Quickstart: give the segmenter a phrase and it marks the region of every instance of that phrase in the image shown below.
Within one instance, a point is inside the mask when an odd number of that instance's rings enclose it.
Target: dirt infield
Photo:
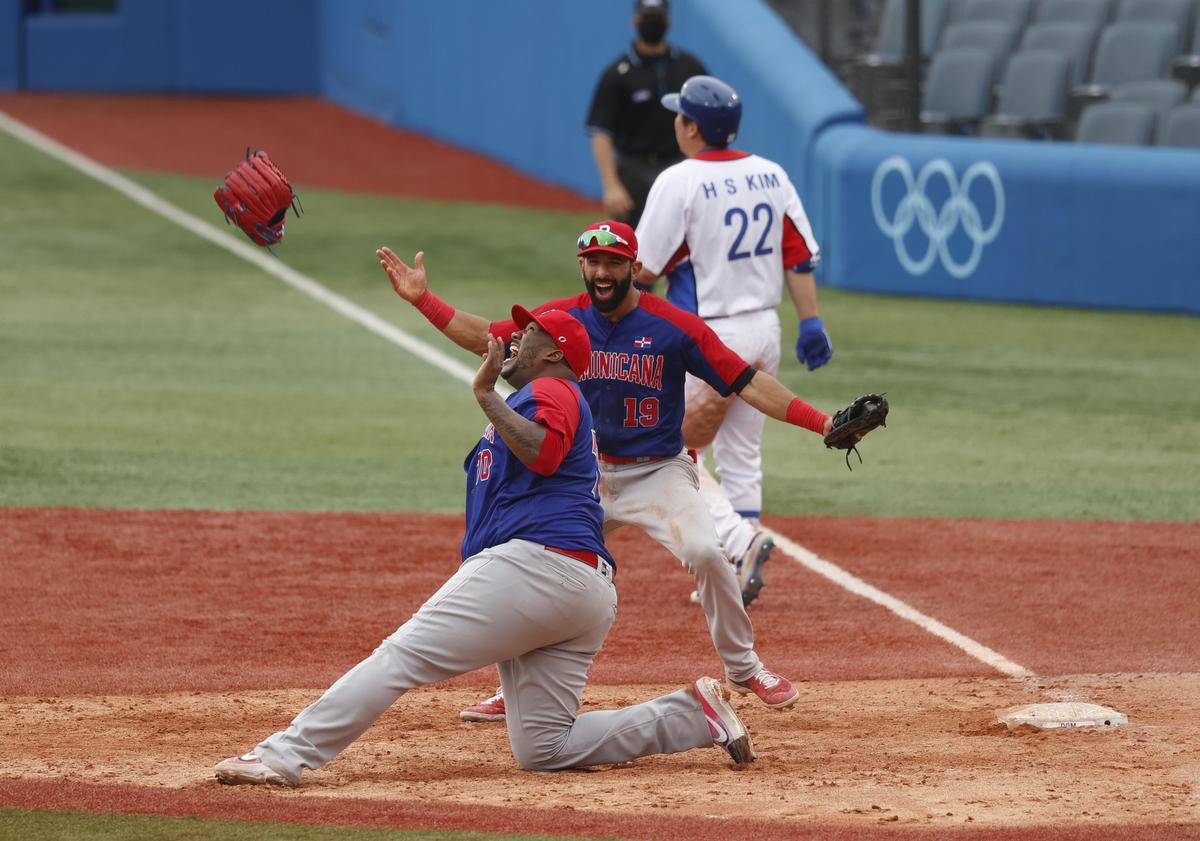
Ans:
[[[516,769],[502,727],[462,724],[455,712],[493,686],[486,670],[406,696],[362,739],[297,791],[226,790],[208,776],[214,760],[247,748],[287,720],[408,616],[453,568],[461,523],[457,517],[7,509],[0,511],[0,540],[13,584],[0,598],[2,639],[0,805],[45,806],[377,825],[587,833],[635,838],[726,837],[736,826],[761,838],[832,837],[868,827],[946,832],[981,826],[1008,838],[1016,830],[1100,838],[1157,825],[1159,837],[1184,837],[1200,819],[1200,669],[1157,674],[1146,668],[1191,617],[1166,615],[1172,596],[1195,586],[1190,557],[1159,564],[1148,600],[1160,623],[1128,623],[1129,646],[1110,655],[1105,674],[1061,674],[1025,681],[1006,680],[944,643],[781,558],[773,561],[762,603],[753,610],[764,660],[804,681],[800,706],[782,714],[739,699],[762,760],[749,771],[735,772],[719,750],[650,758],[589,773],[533,774]],[[698,609],[688,603],[689,578],[665,552],[635,533],[620,533],[614,542],[622,607],[610,641],[594,668],[584,709],[633,702],[673,688],[702,670],[719,674]],[[956,548],[976,544],[985,525],[996,551],[1018,541],[1059,569],[1086,568],[1093,579],[1109,582],[1126,561],[1118,548],[1112,561],[1064,552],[1063,544],[1157,544],[1161,558],[1196,544],[1194,524],[1043,524],[1050,541],[1037,539],[1037,524],[890,520],[885,533],[893,558],[919,557],[934,575],[971,583],[970,559],[955,558]],[[996,711],[1019,703],[1084,697],[1128,712],[1130,726],[1106,732],[1012,733],[992,724]],[[882,563],[872,570],[872,521],[832,518],[778,519],[769,522],[870,579],[889,574]],[[1077,635],[1089,609],[1064,598],[1049,630],[1062,663],[1072,663],[1093,646]],[[1013,642],[1035,644],[1046,620],[1024,610],[1024,589],[999,581],[987,597],[1006,602]],[[998,623],[998,611],[968,617],[971,600],[929,593],[921,609],[941,614],[958,609],[968,635]],[[1114,607],[1125,601],[1119,590],[1097,590],[1092,596]],[[930,558],[929,534],[950,551]]]

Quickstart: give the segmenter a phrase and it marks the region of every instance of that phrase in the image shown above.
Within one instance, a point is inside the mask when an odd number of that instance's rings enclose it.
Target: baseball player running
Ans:
[[[511,311],[516,329],[509,359],[496,336],[484,336],[485,359],[474,381],[474,393],[489,422],[467,461],[466,527],[459,570],[402,626],[294,719],[288,728],[265,739],[249,753],[217,763],[215,776],[223,782],[298,786],[304,769],[321,768],[361,735],[398,698],[409,690],[497,662],[509,710],[508,731],[512,750],[521,768],[555,770],[628,761],[640,756],[721,745],[739,765],[756,759],[748,734],[727,701],[728,693],[717,679],[702,677],[689,687],[632,707],[576,715],[589,667],[615,619],[617,596],[612,583],[615,565],[604,544],[593,417],[576,381],[587,369],[591,353],[587,330],[563,310],[543,309],[535,316],[518,306]],[[505,401],[493,389],[499,374],[518,390]]]
[[[699,494],[695,462],[684,452],[682,431],[684,376],[690,372],[724,395],[736,392],[762,412],[823,435],[831,424],[827,415],[792,394],[773,376],[756,370],[728,348],[702,320],[653,295],[643,295],[631,284],[641,267],[635,233],[627,224],[610,221],[590,225],[578,238],[578,260],[586,291],[575,296],[549,302],[534,310],[564,309],[582,322],[590,335],[593,355],[580,386],[596,418],[605,533],[627,524],[637,526],[675,555],[696,576],[698,597],[706,615],[712,641],[724,664],[728,682],[740,693],[753,693],[773,709],[794,705],[799,693],[787,679],[766,669],[754,650],[754,634],[733,568],[726,561],[706,506]],[[429,291],[423,252],[418,253],[411,268],[386,247],[377,252],[395,290],[456,344],[477,353],[486,347],[487,335],[509,336],[519,326],[512,321],[494,323],[450,306]],[[468,720],[495,720],[505,715],[504,693],[489,700],[482,715],[464,711]]]
[[[663,96],[662,105],[675,113],[675,138],[686,159],[666,169],[655,181],[637,230],[643,267],[638,282],[648,287],[664,272],[668,277],[667,300],[703,319],[728,346],[761,371],[778,374],[780,360],[780,323],[776,312],[785,278],[799,321],[798,358],[812,370],[828,362],[833,350],[818,311],[813,269],[820,253],[798,194],[781,166],[765,158],[729,148],[736,136],[742,112],[742,101],[731,87],[712,76],[694,76],[678,92]],[[701,489],[729,557],[737,564],[744,602],[750,605],[763,585],[762,568],[774,545],[758,526],[762,497],[761,441],[766,417],[748,401],[711,387],[701,378],[689,375],[686,386],[685,443],[701,451],[711,445],[721,481],[719,486],[707,472],[700,457]]]

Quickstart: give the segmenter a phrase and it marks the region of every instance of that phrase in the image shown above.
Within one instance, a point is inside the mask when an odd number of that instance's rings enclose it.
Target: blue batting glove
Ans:
[[[833,348],[831,341],[821,318],[817,317],[803,320],[799,322],[799,336],[796,346],[796,353],[798,360],[806,363],[809,370],[814,370],[828,362],[832,356]]]

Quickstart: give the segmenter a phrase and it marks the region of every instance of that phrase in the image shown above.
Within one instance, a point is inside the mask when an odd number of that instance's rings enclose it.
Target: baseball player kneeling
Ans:
[[[567,310],[586,327],[592,344],[591,360],[579,384],[596,420],[605,534],[624,525],[637,526],[675,555],[695,576],[699,601],[705,612],[712,642],[723,662],[728,682],[739,693],[752,693],[773,709],[793,706],[799,693],[788,679],[765,668],[754,649],[754,633],[733,568],[726,560],[707,507],[699,492],[696,465],[683,448],[684,379],[689,372],[723,395],[735,393],[760,412],[822,435],[830,431],[830,417],[793,394],[773,376],[752,367],[727,347],[701,319],[653,295],[642,295],[632,284],[641,268],[635,231],[623,223],[607,221],[592,224],[578,237],[578,261],[585,292],[538,306],[534,311]],[[452,307],[430,292],[422,251],[410,267],[386,247],[377,253],[395,291],[425,315],[446,336],[465,349],[482,353],[490,335],[509,336],[520,326],[513,321],[495,323]],[[498,720],[506,714],[509,698],[502,693],[488,701],[487,718],[464,711],[468,720]]]
[[[593,416],[577,382],[588,369],[592,348],[583,325],[563,310],[541,308],[535,315],[514,306],[511,356],[504,362],[504,344],[492,334],[483,337],[484,361],[474,381],[474,393],[489,422],[467,461],[466,531],[459,570],[403,625],[282,730],[265,739],[250,752],[218,762],[214,771],[221,783],[299,785],[303,770],[324,767],[362,733],[405,692],[497,662],[507,707],[510,745],[521,768],[547,771],[628,761],[636,757],[720,745],[739,765],[755,759],[749,735],[727,701],[728,693],[717,679],[702,677],[684,689],[626,708],[577,714],[587,673],[615,618],[617,598],[613,583],[615,564],[604,544]],[[493,390],[499,375],[517,390],[505,401]]]

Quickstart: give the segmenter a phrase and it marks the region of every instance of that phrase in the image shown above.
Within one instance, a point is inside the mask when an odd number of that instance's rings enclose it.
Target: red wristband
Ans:
[[[439,331],[444,330],[455,314],[456,310],[427,289],[413,303],[414,307],[432,323]]]
[[[801,427],[818,434],[823,434],[828,415],[798,397],[789,404],[786,417],[788,423]]]

